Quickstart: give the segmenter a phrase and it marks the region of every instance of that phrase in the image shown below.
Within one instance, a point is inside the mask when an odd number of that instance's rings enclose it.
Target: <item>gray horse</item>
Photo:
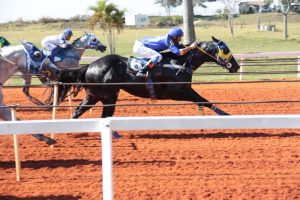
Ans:
[[[5,47],[0,49],[0,119],[7,121],[12,120],[10,109],[4,105],[4,95],[2,91],[3,84],[13,75],[18,71],[21,71],[28,74],[40,74],[52,80],[58,80],[61,70],[54,65],[50,60],[43,56],[42,52],[31,43],[26,42],[21,40],[22,45]],[[43,140],[50,145],[56,143],[56,141],[52,139],[41,134],[34,134],[33,136],[39,140]]]
[[[106,50],[106,46],[101,43],[96,37],[94,34],[90,33],[86,33],[81,37],[75,39],[71,46],[65,49],[61,49],[57,56],[61,59],[60,60],[55,62],[53,61],[55,65],[62,69],[65,68],[74,68],[79,67],[79,63],[82,56],[86,49],[94,49],[94,50],[103,52]],[[29,94],[29,87],[31,83],[32,76],[26,72],[25,73],[20,71],[21,72],[23,76],[22,76],[25,81],[25,86],[23,86],[23,91],[27,98],[32,102],[38,105],[43,105],[46,104],[42,102]],[[47,81],[45,78],[39,78],[41,81],[43,83]]]

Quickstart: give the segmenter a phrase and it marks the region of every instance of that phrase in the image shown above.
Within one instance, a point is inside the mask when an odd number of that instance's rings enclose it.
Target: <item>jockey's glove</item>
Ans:
[[[195,49],[197,47],[198,43],[196,40],[195,42],[194,42],[189,46],[191,49]]]

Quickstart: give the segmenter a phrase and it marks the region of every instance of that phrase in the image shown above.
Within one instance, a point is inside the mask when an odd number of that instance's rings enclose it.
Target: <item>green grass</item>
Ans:
[[[256,27],[256,15],[243,15],[238,18],[234,18],[234,36],[231,36],[227,25],[227,21],[221,20],[202,19],[195,21],[196,29],[196,37],[198,41],[206,41],[211,40],[212,35],[226,42],[233,54],[242,53],[294,51],[300,51],[300,27],[299,23],[300,19],[300,14],[290,13],[288,17],[288,29],[289,39],[283,39],[283,18],[281,13],[263,13],[261,16],[261,24],[272,24],[276,25],[277,32],[259,31]],[[18,40],[22,38],[32,42],[41,48],[40,42],[45,36],[60,33],[64,28],[69,27],[73,28],[74,32],[73,40],[87,32],[93,32],[103,43],[107,45],[102,31],[98,27],[93,30],[89,29],[83,22],[79,23],[70,22],[68,23],[59,22],[50,24],[22,24],[18,23],[10,24],[0,24],[0,34],[6,37],[14,45],[20,44]],[[128,56],[132,55],[132,47],[136,39],[142,38],[148,36],[156,36],[166,34],[170,28],[144,28],[140,29],[124,28],[118,36],[116,46],[116,53],[124,56]],[[208,81],[225,80],[238,80],[240,75],[222,76],[201,76],[194,77],[194,80]],[[246,75],[245,79],[269,79],[296,78],[295,74],[291,75],[287,74],[283,75]],[[198,72],[224,72],[225,70],[219,67],[211,68],[201,67]],[[91,50],[87,50],[83,56],[91,56],[100,57],[106,54]],[[267,69],[262,67],[254,67],[245,67],[243,71],[252,71],[259,72]],[[284,67],[280,70],[285,70],[296,71],[296,67],[297,63],[295,61],[295,66]],[[267,71],[279,71],[278,66],[268,67]]]

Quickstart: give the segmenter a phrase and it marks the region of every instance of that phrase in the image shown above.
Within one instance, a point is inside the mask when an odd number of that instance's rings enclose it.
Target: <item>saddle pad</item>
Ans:
[[[128,58],[128,62],[127,67],[136,72],[140,71],[142,67],[146,65],[149,60],[148,58],[139,58],[130,56],[132,57]],[[162,71],[162,64],[158,63],[152,69],[148,69],[148,73],[150,73],[150,75],[155,76],[161,75]]]
[[[35,62],[40,63],[46,58],[44,54],[34,45],[30,42],[25,41],[21,42],[24,47],[24,49],[27,54],[31,60]],[[37,58],[37,57],[34,56],[35,51],[36,52],[39,52],[41,56]]]

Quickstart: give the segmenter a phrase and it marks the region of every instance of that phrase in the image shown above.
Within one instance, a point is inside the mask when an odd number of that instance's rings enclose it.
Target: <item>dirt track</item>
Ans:
[[[120,132],[123,137],[113,141],[114,173],[114,195],[116,200],[173,199],[180,200],[217,199],[300,199],[300,130],[293,130],[224,130],[166,131]],[[85,133],[81,134],[56,134],[58,144],[52,149],[30,136],[20,136],[20,155],[22,163],[21,182],[15,182],[15,174],[12,136],[1,136],[0,143],[0,199],[53,200],[73,200],[78,199],[93,200],[102,198],[101,157],[101,147],[99,134],[94,133]],[[250,84],[198,85],[193,87],[209,101],[254,101],[277,100],[300,100],[300,83],[257,83]],[[219,105],[219,107],[234,115],[241,114],[300,114],[300,103],[274,103],[270,104],[261,104]],[[115,116],[154,116],[197,115],[197,109],[195,105],[151,107],[117,107]],[[24,119],[51,119],[52,111],[32,109],[17,110],[17,117]],[[24,97],[21,93],[21,89],[4,89],[6,104],[32,105]],[[175,103],[171,101],[155,101],[140,99],[121,92],[119,104],[132,103],[136,104],[165,103]],[[67,108],[60,108],[57,115],[57,119],[70,118],[70,113]],[[101,108],[95,108],[92,113],[88,112],[82,117],[100,117]],[[42,93],[40,89],[34,89],[33,94],[36,96]],[[215,115],[210,110],[205,109],[205,115]],[[73,103],[79,104],[82,94]]]

